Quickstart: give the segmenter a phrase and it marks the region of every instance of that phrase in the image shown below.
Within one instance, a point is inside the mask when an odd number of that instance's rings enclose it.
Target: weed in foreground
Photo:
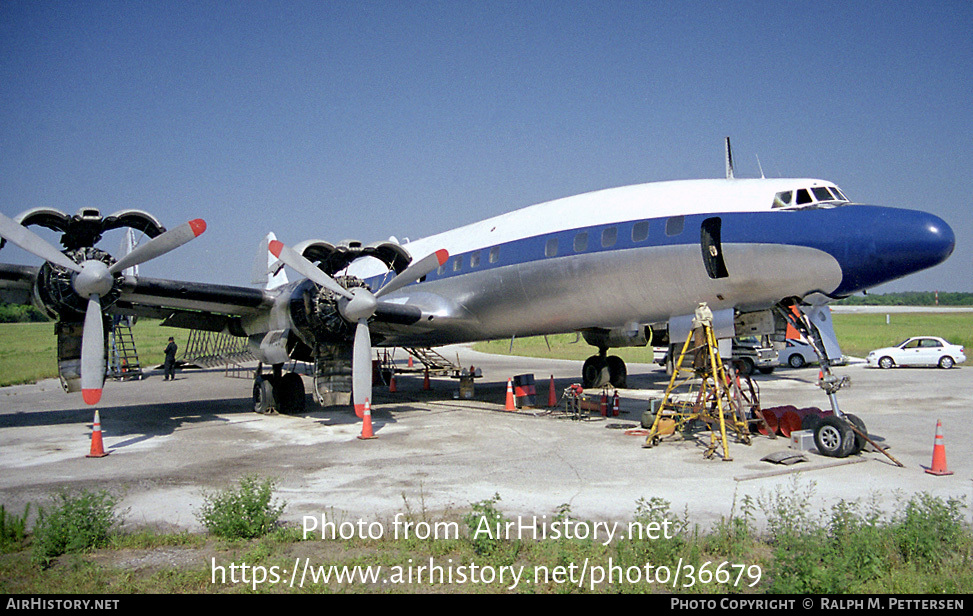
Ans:
[[[32,557],[34,562],[45,568],[49,566],[55,558],[67,553],[75,553],[106,546],[120,519],[116,509],[118,498],[107,491],[93,491],[83,490],[79,492],[60,491],[54,496],[55,506],[49,511],[39,508],[39,517],[33,531]]]
[[[217,493],[204,495],[204,504],[197,512],[197,518],[210,533],[225,539],[249,539],[263,536],[275,528],[286,504],[274,500],[273,495],[277,483],[271,479],[263,479],[253,476],[247,476],[241,479],[237,489],[226,489]]]
[[[17,516],[7,512],[6,507],[0,503],[0,551],[16,550],[22,546],[27,535],[27,525],[26,521],[29,514],[30,505],[25,506],[24,512],[22,516]]]

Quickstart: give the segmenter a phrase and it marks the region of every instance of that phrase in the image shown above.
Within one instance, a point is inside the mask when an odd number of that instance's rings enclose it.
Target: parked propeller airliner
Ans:
[[[256,377],[253,394],[258,409],[273,401],[282,410],[302,408],[305,396],[302,377],[282,369],[292,359],[315,362],[315,399],[324,404],[353,402],[359,415],[372,392],[371,346],[423,347],[482,340],[579,331],[596,350],[583,367],[584,386],[625,385],[625,365],[609,348],[685,341],[696,306],[706,301],[713,313],[717,337],[780,331],[776,307],[816,307],[944,262],[954,249],[954,233],[942,219],[920,211],[854,203],[832,182],[815,179],[746,179],[733,177],[728,148],[726,179],[665,181],[607,189],[539,204],[415,241],[374,243],[305,241],[290,247],[272,238],[265,243],[279,269],[283,263],[302,276],[300,280],[265,289],[155,279],[132,275],[123,270],[173,249],[201,234],[206,224],[195,220],[169,231],[147,212],[123,211],[104,218],[97,211],[83,210],[73,217],[51,209],[32,209],[13,219],[0,215],[0,236],[46,261],[41,267],[0,265],[0,300],[38,306],[57,320],[60,376],[66,391],[82,390],[89,405],[98,402],[105,377],[106,332],[110,316],[124,314],[164,318],[167,325],[228,333],[247,338],[255,355],[274,372]],[[118,260],[94,247],[104,231],[125,226],[143,231],[151,240]],[[37,224],[62,233],[63,253],[28,229]]]

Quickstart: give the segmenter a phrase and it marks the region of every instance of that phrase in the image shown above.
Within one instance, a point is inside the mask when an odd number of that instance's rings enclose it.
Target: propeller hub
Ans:
[[[81,271],[75,275],[73,283],[74,288],[77,293],[84,298],[88,298],[92,295],[104,296],[110,292],[114,285],[114,278],[110,272],[108,267],[103,261],[90,259],[85,261],[81,265]]]
[[[354,287],[349,290],[353,297],[352,299],[341,298],[338,303],[338,307],[340,312],[343,317],[352,322],[356,322],[361,320],[370,318],[375,312],[377,308],[377,301],[375,297],[369,290],[362,287]]]

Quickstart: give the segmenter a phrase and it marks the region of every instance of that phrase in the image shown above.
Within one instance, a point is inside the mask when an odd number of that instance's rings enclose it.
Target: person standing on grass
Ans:
[[[169,337],[167,346],[165,347],[164,376],[164,381],[174,380],[175,362],[176,362],[175,357],[178,348],[173,337]]]

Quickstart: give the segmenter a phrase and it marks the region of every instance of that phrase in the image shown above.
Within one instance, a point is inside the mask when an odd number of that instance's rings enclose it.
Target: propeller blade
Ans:
[[[136,248],[124,256],[109,268],[109,272],[113,275],[125,269],[142,263],[171,251],[196,238],[206,230],[206,222],[201,219],[195,219],[159,235],[148,242]]]
[[[360,319],[357,325],[353,350],[352,382],[353,388],[353,402],[356,415],[361,419],[364,415],[365,401],[371,397],[372,383],[371,348],[370,334],[366,319]]]
[[[81,385],[84,401],[90,405],[96,404],[100,401],[105,378],[104,329],[100,298],[97,294],[92,294],[89,298],[83,329],[81,356]]]
[[[349,300],[355,299],[353,295],[305,257],[291,248],[276,240],[271,240],[268,246],[271,253],[303,276]]]
[[[80,266],[45,240],[31,231],[26,227],[0,213],[0,236],[36,256],[44,260],[74,272],[81,272]]]
[[[392,279],[375,294],[376,298],[397,290],[409,284],[418,280],[446,262],[449,258],[449,254],[445,249],[441,249],[408,266],[404,271]]]

